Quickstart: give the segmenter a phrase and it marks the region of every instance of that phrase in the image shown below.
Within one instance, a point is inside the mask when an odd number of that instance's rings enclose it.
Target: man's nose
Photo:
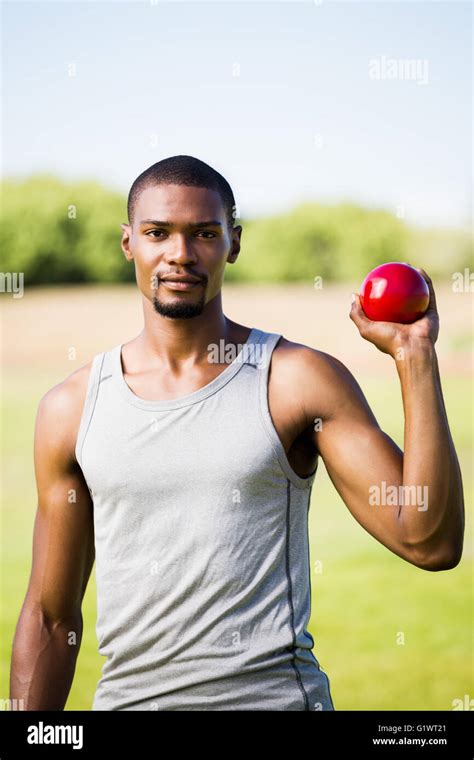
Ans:
[[[183,264],[197,261],[196,255],[193,251],[192,241],[188,239],[185,235],[176,235],[170,242],[169,249],[166,256],[168,262],[175,262],[181,264]]]

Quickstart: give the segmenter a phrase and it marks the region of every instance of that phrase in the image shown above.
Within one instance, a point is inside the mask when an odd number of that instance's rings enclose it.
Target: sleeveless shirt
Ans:
[[[271,417],[268,402],[268,380],[271,355],[281,335],[254,328],[234,359],[219,358],[227,367],[208,384],[180,398],[148,401],[137,396],[126,383],[122,369],[121,344],[93,357],[75,450],[93,505],[97,602],[96,631],[100,652],[105,658],[91,710],[334,710],[329,680],[313,653],[314,641],[308,630],[311,611],[308,519],[311,491],[317,470],[303,479],[292,469]]]

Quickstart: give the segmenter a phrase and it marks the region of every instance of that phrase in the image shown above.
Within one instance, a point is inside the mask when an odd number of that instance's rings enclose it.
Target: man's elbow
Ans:
[[[462,546],[458,549],[454,550],[451,548],[438,551],[439,552],[433,551],[423,555],[417,554],[410,560],[412,564],[421,569],[432,572],[454,569],[460,563],[462,556]]]

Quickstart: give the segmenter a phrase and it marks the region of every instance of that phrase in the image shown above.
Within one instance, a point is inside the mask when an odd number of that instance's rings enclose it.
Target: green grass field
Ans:
[[[452,710],[454,700],[474,695],[472,679],[472,626],[473,596],[472,531],[472,380],[466,368],[465,353],[470,351],[468,301],[458,302],[465,315],[449,320],[441,341],[443,392],[463,474],[466,506],[466,540],[462,562],[453,570],[434,573],[422,571],[394,555],[376,541],[353,518],[332,485],[321,461],[312,494],[310,515],[312,610],[310,630],[315,640],[315,654],[329,677],[336,710]],[[45,391],[99,351],[134,335],[140,328],[140,308],[134,287],[114,290],[82,288],[40,291],[25,296],[25,304],[11,303],[4,309],[5,341],[2,377],[3,428],[2,455],[1,651],[0,698],[7,698],[11,645],[30,570],[32,533],[36,504],[32,449],[34,422],[38,400]],[[332,339],[326,323],[323,338],[319,336],[317,318],[308,339],[308,313],[314,302],[302,303],[300,290],[293,295],[300,308],[295,317],[291,291],[241,288],[230,287],[225,313],[247,324],[255,324],[317,347],[329,348],[354,371],[383,429],[403,448],[403,415],[398,378],[395,368],[357,335],[353,326],[344,327],[347,356],[340,351],[340,330],[336,323]],[[95,576],[93,571],[83,605],[84,635],[73,685],[66,710],[89,710],[102,665],[95,634]],[[324,302],[347,319],[348,303],[345,290],[326,291]],[[107,325],[94,333],[88,331],[79,307],[87,301],[87,319],[96,319],[106,306]],[[69,346],[79,346],[79,358],[73,365],[64,358]],[[448,313],[450,293],[437,296],[441,317],[444,303]],[[124,313],[134,313],[134,323],[125,322]],[[283,298],[288,298],[289,308],[281,309]],[[300,331],[298,319],[305,325]]]

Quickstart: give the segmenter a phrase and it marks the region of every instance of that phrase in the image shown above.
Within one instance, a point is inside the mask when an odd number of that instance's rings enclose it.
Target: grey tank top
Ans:
[[[96,630],[100,652],[105,658],[91,710],[334,710],[329,680],[312,651],[315,642],[308,630],[311,607],[308,525],[309,502],[316,471],[303,479],[292,468],[272,421],[268,403],[268,378],[271,354],[281,335],[254,328],[240,350],[219,360],[226,368],[206,386],[179,398],[147,401],[135,395],[124,379],[120,345],[94,356],[76,446],[76,455],[92,498],[95,535],[97,606]]]

